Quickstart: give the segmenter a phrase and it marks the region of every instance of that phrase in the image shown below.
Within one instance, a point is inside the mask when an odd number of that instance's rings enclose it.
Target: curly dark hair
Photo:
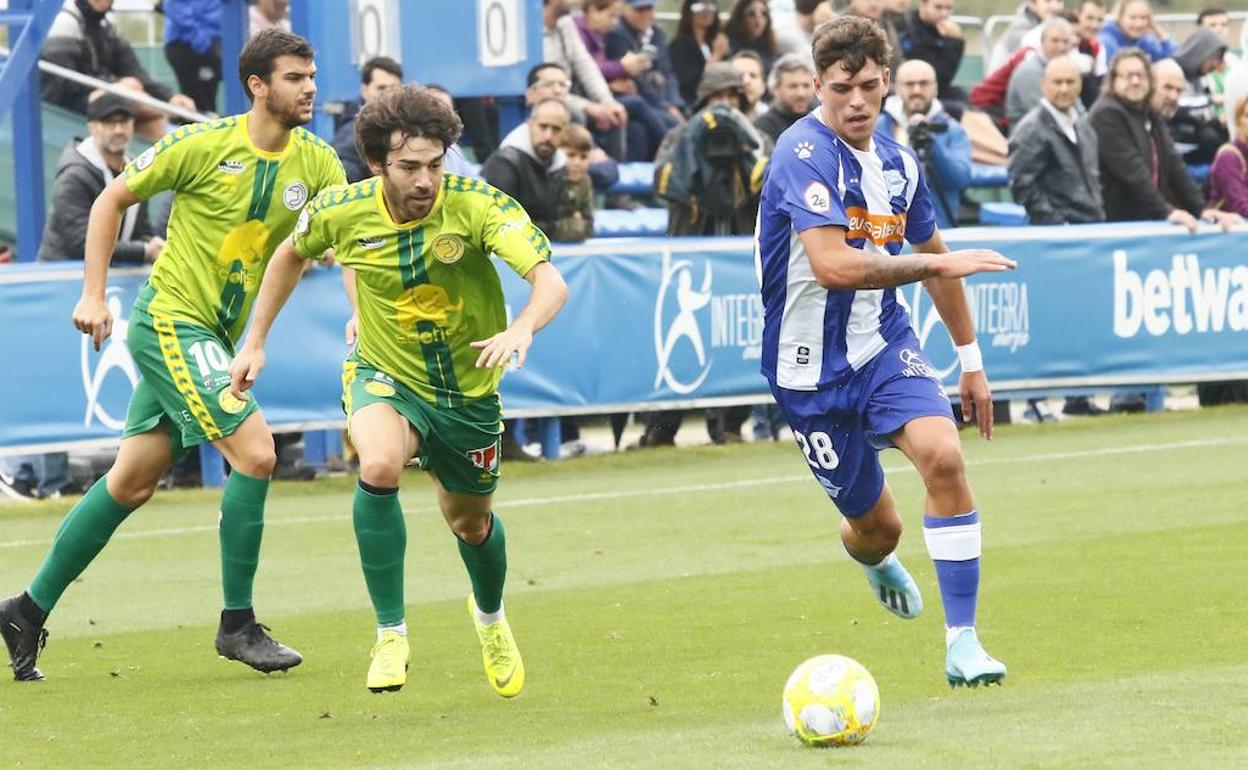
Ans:
[[[310,61],[314,58],[314,50],[305,38],[283,30],[274,28],[260,32],[245,45],[239,56],[239,77],[249,101],[254,101],[254,97],[247,83],[251,75],[256,75],[267,84],[273,72],[276,60],[283,55],[287,55]]]
[[[397,130],[401,135],[400,146],[410,138],[424,138],[441,142],[446,149],[457,142],[464,126],[459,117],[428,89],[413,85],[405,85],[399,88],[389,89],[378,97],[367,102],[357,115],[355,129],[355,144],[360,156],[367,161],[384,164],[390,151],[396,148],[391,137]]]
[[[881,26],[873,20],[857,16],[843,16],[818,26],[814,33],[812,43],[812,52],[817,75],[821,77],[830,66],[839,63],[844,71],[852,75],[861,70],[869,60],[875,62],[883,68],[889,65],[891,50],[886,34]]]

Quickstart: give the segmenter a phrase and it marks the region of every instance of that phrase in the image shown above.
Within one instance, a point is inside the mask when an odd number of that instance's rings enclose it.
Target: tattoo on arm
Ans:
[[[907,284],[923,280],[933,275],[929,261],[925,258],[913,256],[893,256],[883,257],[878,255],[867,253],[862,267],[863,271],[862,285],[866,288],[876,289]]]

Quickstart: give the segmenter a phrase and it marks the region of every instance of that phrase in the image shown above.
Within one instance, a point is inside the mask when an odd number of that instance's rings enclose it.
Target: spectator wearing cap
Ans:
[[[65,0],[63,7],[51,24],[40,55],[42,59],[80,73],[142,93],[184,109],[195,110],[195,102],[184,94],[175,94],[172,89],[155,81],[141,65],[131,45],[121,37],[107,17],[115,0]],[[44,101],[85,116],[92,87],[43,72],[41,93]],[[155,141],[166,132],[165,116],[159,111],[148,108],[134,108],[135,130],[142,137]]]
[[[361,69],[360,99],[351,116],[336,131],[331,144],[337,153],[344,167],[348,182],[356,182],[373,175],[359,155],[355,141],[355,115],[362,106],[369,101],[376,98],[389,89],[402,85],[403,73],[401,66],[389,57],[380,56],[372,58],[365,62]]]
[[[127,151],[134,134],[134,111],[125,99],[106,92],[87,104],[87,139],[73,139],[61,154],[52,191],[50,211],[37,257],[39,261],[82,261],[88,218],[94,201],[109,183],[122,172],[130,157]],[[147,202],[143,201],[127,209],[122,221],[113,260],[119,263],[140,264],[154,262],[165,245],[163,239],[153,234],[147,211]]]

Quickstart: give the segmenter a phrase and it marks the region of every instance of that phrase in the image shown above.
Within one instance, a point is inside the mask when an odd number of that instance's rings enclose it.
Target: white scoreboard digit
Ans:
[[[482,65],[488,67],[510,66],[527,59],[523,6],[524,0],[477,0],[477,28],[479,59]]]
[[[352,0],[352,37],[356,64],[361,67],[368,59],[378,56],[386,56],[398,62],[402,62],[399,34],[399,0]]]

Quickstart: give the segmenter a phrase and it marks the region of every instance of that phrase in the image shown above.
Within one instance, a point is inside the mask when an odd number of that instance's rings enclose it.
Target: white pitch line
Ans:
[[[658,488],[584,493],[538,498],[525,498],[499,502],[498,507],[503,510],[515,508],[649,496],[721,491],[796,482],[810,478],[805,474],[800,474]],[[1097,449],[1027,455],[1007,458],[995,458],[967,461],[967,467],[1051,461],[1222,446],[1248,443],[1247,438],[1209,439],[1119,447],[1106,447]],[[218,525],[205,525],[117,533],[113,539],[161,537],[217,531]],[[265,520],[266,526],[310,524],[350,520],[348,514],[329,515]],[[49,539],[0,542],[0,550],[50,544]],[[913,466],[908,464],[885,468],[887,473],[914,472]],[[432,507],[405,509],[404,515],[432,512]]]

